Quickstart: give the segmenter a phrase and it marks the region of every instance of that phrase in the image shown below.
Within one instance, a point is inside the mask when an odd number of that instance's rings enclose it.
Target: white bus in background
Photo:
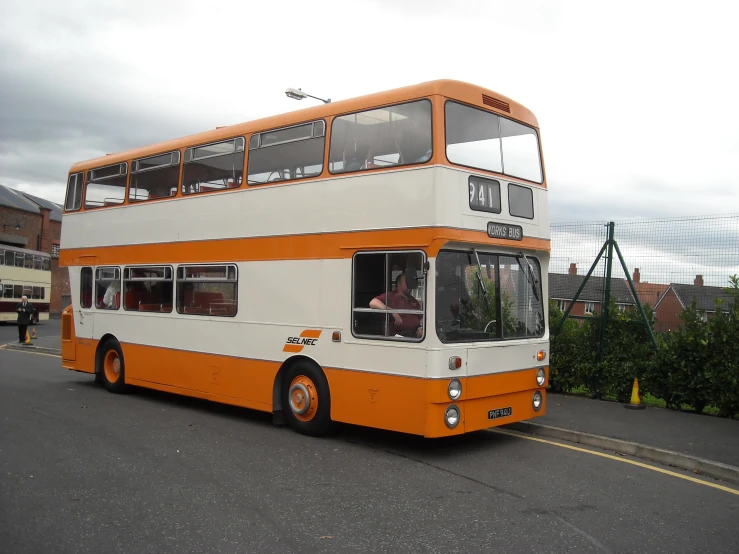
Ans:
[[[0,245],[0,322],[16,322],[17,318],[16,307],[25,294],[35,309],[32,320],[33,324],[49,319],[49,311],[51,288],[50,254],[11,246]]]

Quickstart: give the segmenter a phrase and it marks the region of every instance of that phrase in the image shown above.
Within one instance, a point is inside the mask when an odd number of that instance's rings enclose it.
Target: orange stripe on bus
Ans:
[[[450,379],[428,379],[381,373],[324,367],[331,393],[331,416],[335,421],[433,437],[447,436],[544,415],[546,403],[539,412],[534,412],[531,403],[533,391],[545,389],[535,385],[536,368],[518,372],[507,372],[474,377],[460,377],[463,392],[461,398],[454,402],[449,399],[447,389]],[[122,343],[125,365],[126,381],[141,386],[269,412],[273,410],[273,386],[282,362],[241,358],[216,354],[193,352],[127,343]],[[93,372],[97,340],[78,339],[76,360],[63,360],[63,368],[78,371]],[[455,430],[449,430],[444,423],[444,411],[452,402],[460,408],[463,419]],[[513,416],[488,421],[488,410],[512,407]]]
[[[317,339],[321,336],[322,330],[308,330],[308,329],[301,332],[300,337],[305,338],[310,338]]]
[[[289,344],[285,344],[283,348],[283,352],[295,353],[299,353],[300,352],[304,349],[304,345]]]
[[[527,237],[520,241],[508,241],[489,238],[486,232],[440,227],[371,231],[364,231],[282,236],[209,240],[64,249],[60,253],[60,266],[91,264],[91,260],[77,260],[83,257],[95,257],[95,265],[155,264],[168,263],[197,263],[235,261],[259,261],[351,258],[357,250],[424,248],[429,256],[435,257],[444,244],[450,241],[498,246],[529,250],[550,251],[550,240]]]

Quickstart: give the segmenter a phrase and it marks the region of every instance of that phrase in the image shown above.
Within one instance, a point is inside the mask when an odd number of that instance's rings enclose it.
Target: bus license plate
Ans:
[[[504,408],[491,410],[488,413],[488,419],[490,420],[504,417],[508,417],[512,415],[512,407],[508,407]]]

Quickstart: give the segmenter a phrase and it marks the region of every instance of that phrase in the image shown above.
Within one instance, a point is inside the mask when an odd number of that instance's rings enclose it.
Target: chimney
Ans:
[[[703,286],[703,276],[701,275],[696,275],[696,277],[694,281],[694,285],[699,286]]]
[[[577,267],[576,263],[571,263],[569,269],[569,275],[577,275]]]
[[[636,283],[640,283],[640,275],[639,268],[635,268],[633,274],[633,282]]]

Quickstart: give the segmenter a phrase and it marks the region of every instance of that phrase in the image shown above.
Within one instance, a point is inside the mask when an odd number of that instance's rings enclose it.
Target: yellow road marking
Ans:
[[[617,461],[633,465],[702,485],[721,490],[739,496],[739,490],[713,483],[643,463],[621,457],[573,446],[568,445],[535,437],[528,436],[508,431],[497,429],[488,429],[492,432],[543,443],[568,449],[593,455]]]

